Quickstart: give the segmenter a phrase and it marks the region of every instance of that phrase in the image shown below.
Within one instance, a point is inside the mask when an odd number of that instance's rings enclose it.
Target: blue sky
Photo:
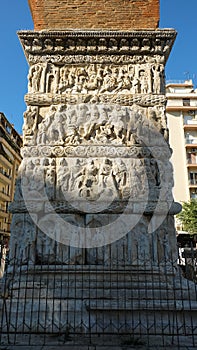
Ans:
[[[24,101],[24,96],[27,91],[27,82],[28,66],[16,32],[19,30],[33,29],[33,24],[28,4],[28,0],[7,0],[1,2],[0,21],[0,43],[1,47],[0,60],[0,111],[4,113],[10,122],[13,123],[17,131],[21,133],[23,120],[23,113],[26,108]],[[177,30],[178,35],[166,66],[166,80],[182,80],[192,78],[197,86],[197,27],[196,23],[197,5],[197,0],[160,0],[160,28],[173,28]]]

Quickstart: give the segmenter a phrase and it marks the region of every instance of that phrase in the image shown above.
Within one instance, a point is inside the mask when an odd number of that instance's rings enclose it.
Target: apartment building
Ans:
[[[192,80],[185,80],[187,81],[167,82],[166,89],[167,105],[166,109],[169,132],[169,139],[170,145],[173,151],[171,160],[174,168],[174,187],[173,192],[175,201],[179,202],[188,201],[193,198],[197,198],[197,91],[194,87]]]
[[[0,241],[4,241],[9,238],[10,234],[11,215],[8,211],[9,202],[13,201],[14,196],[15,184],[20,163],[21,162],[20,149],[22,145],[22,139],[13,126],[6,118],[4,114],[0,112]]]

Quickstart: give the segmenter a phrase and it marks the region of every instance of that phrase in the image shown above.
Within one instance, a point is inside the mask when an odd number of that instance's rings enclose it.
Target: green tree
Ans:
[[[192,199],[188,202],[183,202],[182,206],[182,210],[177,216],[183,226],[183,229],[189,233],[192,234],[197,233],[197,199]]]

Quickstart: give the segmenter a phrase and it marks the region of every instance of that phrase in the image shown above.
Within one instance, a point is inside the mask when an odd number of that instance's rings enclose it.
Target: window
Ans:
[[[190,184],[193,185],[197,185],[197,173],[195,172],[190,172],[189,175]]]
[[[183,101],[183,106],[190,106],[190,99],[188,98],[184,98]]]

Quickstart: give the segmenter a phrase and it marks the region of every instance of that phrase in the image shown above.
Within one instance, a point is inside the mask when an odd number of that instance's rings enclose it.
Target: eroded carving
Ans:
[[[36,109],[29,107],[26,113],[26,121],[24,125],[24,144],[27,145],[62,145],[91,145],[108,144],[127,147],[137,144],[144,144],[150,146],[156,145],[162,143],[162,134],[167,140],[168,136],[164,110],[162,106],[158,106],[147,109],[134,105],[131,107],[122,107],[118,105],[112,106],[108,104],[80,104],[76,106],[61,104],[63,105],[51,105],[46,114],[41,117]]]
[[[29,82],[28,89],[30,93],[42,92],[49,93],[58,93],[62,94],[67,93],[83,93],[87,94],[91,93],[95,94],[112,93],[138,93],[145,94],[153,92],[157,94],[164,93],[164,82],[163,72],[164,68],[162,64],[139,65],[117,65],[91,64],[84,66],[66,65],[62,67],[51,63],[45,63],[31,66],[29,74]]]

